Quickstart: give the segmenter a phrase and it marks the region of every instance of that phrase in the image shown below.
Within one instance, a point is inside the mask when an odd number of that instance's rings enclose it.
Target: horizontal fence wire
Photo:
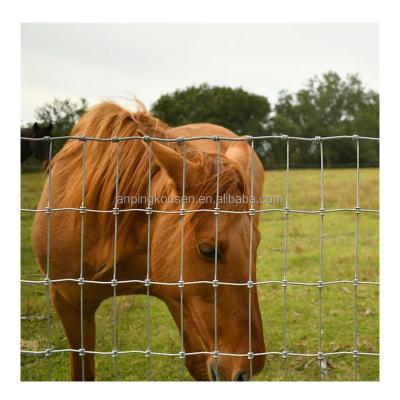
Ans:
[[[290,214],[316,214],[320,215],[322,211],[318,210],[305,210],[283,209],[274,209],[265,209],[250,211],[220,210],[217,212],[221,214],[245,214],[252,215],[253,213],[260,214],[274,212],[278,212]],[[155,209],[147,210],[149,209],[127,208],[125,209],[120,209],[118,213],[129,212],[159,213],[166,214],[182,215],[182,211],[167,211]],[[35,209],[21,208],[21,211],[26,212],[32,212],[36,213],[41,212],[45,213],[63,211],[73,211],[82,212],[81,208],[72,208],[67,207],[63,208],[53,208],[47,207],[44,209]],[[356,212],[379,213],[379,210],[375,209],[353,208],[344,208],[340,209],[327,209],[323,211],[323,213],[350,212]],[[216,214],[213,209],[199,209],[195,210],[185,210],[186,214],[203,212]],[[108,213],[113,214],[116,210],[108,210],[90,209],[86,208],[84,212],[103,213]]]
[[[285,359],[287,356],[306,357],[318,357],[320,353],[298,353],[287,351],[270,351],[272,352],[236,353],[218,352],[218,356],[243,357],[271,356],[274,355],[281,356]],[[96,351],[84,350],[82,353],[82,349],[45,349],[47,350],[37,351],[22,350],[20,354],[31,355],[48,355],[60,353],[69,353],[87,354],[116,356],[114,351]],[[175,357],[205,355],[215,355],[215,351],[209,352],[211,351],[185,352],[183,355],[182,352],[174,353],[168,353],[143,350],[119,350],[117,355],[130,354],[141,354],[149,356],[162,356]],[[322,356],[347,355],[355,356],[354,351],[338,351],[336,352],[323,352]],[[356,355],[367,356],[379,356],[379,353],[373,352],[357,352]]]
[[[321,281],[313,282],[297,282],[285,280],[252,281],[240,282],[209,281],[204,280],[192,281],[168,282],[162,282],[147,280],[119,280],[103,281],[69,278],[63,278],[59,279],[54,279],[32,280],[21,279],[21,283],[29,285],[45,285],[70,282],[75,282],[81,285],[88,284],[94,284],[114,286],[124,284],[141,284],[149,286],[156,285],[176,286],[179,287],[187,285],[202,284],[208,284],[214,286],[224,285],[227,286],[245,286],[249,287],[249,285],[267,285],[276,284],[281,285],[314,286],[319,287],[340,284],[367,285],[379,285],[379,283],[375,282],[356,280]]]
[[[162,142],[180,142],[184,141],[186,142],[202,140],[227,142],[248,141],[271,140],[287,140],[292,141],[292,140],[313,142],[338,140],[343,139],[347,139],[373,141],[379,142],[380,138],[376,137],[372,137],[355,135],[328,136],[326,137],[321,136],[311,137],[299,137],[283,135],[277,135],[255,136],[248,135],[237,137],[228,137],[215,135],[211,136],[182,137],[172,138],[163,138],[147,136],[114,137],[104,138],[99,138],[84,135],[80,136],[67,136],[51,137],[47,136],[40,138],[21,137],[21,140],[34,141],[43,141],[45,142],[69,139],[67,140],[89,141],[110,142],[121,141],[119,142],[135,140]]]
[[[119,379],[118,356],[133,354],[139,354],[148,358],[147,371],[147,379],[151,381],[151,356],[179,357],[183,361],[186,356],[209,355],[214,357],[216,362],[216,375],[218,379],[218,360],[219,356],[247,357],[249,361],[250,380],[252,377],[252,359],[258,356],[278,356],[284,359],[285,377],[288,378],[288,357],[309,357],[318,359],[322,379],[326,378],[326,356],[350,356],[354,358],[354,378],[358,380],[358,356],[379,356],[379,352],[363,352],[358,350],[357,303],[357,287],[364,285],[378,286],[380,282],[358,280],[359,217],[361,213],[379,213],[379,209],[366,209],[361,207],[359,199],[360,141],[372,141],[379,142],[379,138],[354,135],[303,137],[283,135],[226,137],[215,136],[206,136],[167,138],[158,138],[147,136],[96,138],[88,136],[70,136],[37,138],[21,137],[22,140],[49,142],[48,199],[47,206],[43,209],[20,208],[22,212],[46,213],[48,218],[46,271],[44,279],[20,279],[21,284],[34,286],[41,285],[45,286],[47,291],[46,313],[47,329],[47,349],[34,351],[22,349],[20,354],[29,355],[43,355],[48,357],[48,379],[51,380],[51,355],[59,353],[78,353],[81,357],[81,366],[82,380],[85,380],[85,354],[110,356],[114,357],[114,368],[115,378]],[[116,174],[115,191],[117,199],[118,191],[120,153],[119,142],[141,140],[148,144],[149,153],[148,182],[149,197],[151,193],[151,182],[152,142],[174,142],[182,144],[183,164],[183,191],[185,190],[186,142],[202,140],[217,142],[217,194],[219,194],[219,185],[221,142],[247,141],[254,150],[254,142],[262,140],[280,140],[286,142],[286,183],[285,208],[256,209],[253,200],[248,211],[220,210],[218,201],[213,209],[187,210],[183,201],[180,210],[167,211],[150,207],[119,209],[117,202],[113,209],[102,210],[85,208],[86,141],[113,142],[116,146]],[[283,275],[281,280],[269,280],[253,281],[251,269],[252,262],[250,250],[248,282],[226,282],[218,280],[217,254],[218,250],[218,215],[223,214],[249,214],[252,233],[253,215],[273,212],[283,213],[285,217],[285,234]],[[356,203],[354,208],[346,208],[324,209],[324,183],[323,142],[348,139],[356,142]],[[324,281],[323,266],[323,226],[324,216],[328,214],[349,212],[356,214],[355,260],[354,279],[348,280]],[[314,282],[287,281],[288,259],[288,227],[290,214],[320,215],[320,265],[319,280]],[[215,253],[214,280],[185,281],[183,252],[184,222],[186,213],[215,213]],[[319,144],[321,161],[320,166],[320,210],[298,210],[289,208],[290,141],[307,141]],[[80,208],[68,207],[57,208],[51,206],[51,178],[52,142],[65,139],[83,141],[82,164],[82,204]],[[283,347],[282,351],[253,352],[251,340],[252,335],[251,314],[252,303],[251,299],[252,287],[264,285],[280,285],[283,289]],[[153,213],[170,214],[177,214],[181,216],[181,253],[179,282],[164,282],[152,281],[150,275],[150,255],[151,217]],[[286,291],[288,286],[318,287],[318,351],[309,353],[289,351],[287,342]],[[228,353],[219,351],[217,324],[218,320],[217,303],[219,286],[244,286],[249,288],[248,353]],[[323,323],[322,314],[323,288],[330,285],[353,285],[354,290],[353,294],[354,338],[353,349],[346,351],[324,352],[322,340]],[[80,275],[78,279],[70,278],[50,279],[50,249],[51,237],[50,224],[52,212],[75,211],[81,213],[81,248]],[[184,326],[183,321],[184,287],[190,285],[211,285],[214,289],[214,351],[186,352],[184,346]],[[84,254],[84,215],[86,213],[111,213],[115,216],[114,225],[113,280],[105,281],[85,279],[83,272]],[[145,212],[147,216],[147,244],[146,279],[117,280],[117,245],[118,215],[124,212]],[[177,286],[180,290],[180,324],[181,334],[180,351],[176,353],[159,352],[151,350],[150,307],[150,292],[153,285]],[[79,349],[68,348],[62,349],[51,348],[51,307],[49,286],[73,281],[80,286],[80,312],[81,316],[80,331],[81,345]],[[118,350],[117,313],[116,301],[117,286],[126,284],[143,284],[146,288],[146,350]],[[109,351],[86,350],[84,344],[84,300],[83,289],[86,284],[111,285],[113,289],[112,323],[113,349]],[[254,151],[251,162],[251,192],[253,196],[254,164]],[[252,237],[251,232],[248,245],[252,248]],[[23,316],[22,319],[30,320],[35,318]]]

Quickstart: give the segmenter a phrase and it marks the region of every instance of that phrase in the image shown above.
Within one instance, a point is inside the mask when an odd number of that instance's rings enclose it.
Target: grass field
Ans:
[[[288,258],[288,281],[315,282],[319,281],[320,255],[320,215],[289,214]],[[329,213],[324,218],[324,281],[352,280],[354,276],[355,244],[355,217],[353,212]],[[289,351],[299,353],[316,353],[318,349],[318,287],[289,286],[287,290],[287,330]],[[322,347],[324,352],[353,351],[353,284],[324,286],[322,314],[323,322]],[[283,271],[285,219],[281,212],[262,213],[260,228],[262,235],[257,264],[258,280],[281,280]],[[22,285],[21,315],[25,317],[21,321],[21,347],[26,350],[42,350],[46,348],[46,322],[42,317],[46,315],[45,287]],[[363,352],[379,352],[379,287],[374,284],[358,287],[358,351]],[[145,297],[141,296],[118,297],[119,348],[145,350]],[[259,294],[267,351],[283,351],[283,291],[280,284],[259,286]],[[365,281],[379,281],[379,216],[374,213],[361,213],[359,220],[359,279]],[[320,170],[291,170],[290,177],[289,207],[298,210],[320,210]],[[325,209],[353,208],[355,204],[355,169],[330,169],[325,171]],[[158,352],[179,352],[179,334],[164,304],[154,298],[151,302],[151,349]],[[30,244],[30,236],[33,213],[21,213],[21,276],[26,279],[40,279],[42,275],[33,257]],[[379,169],[360,169],[360,205],[367,209],[379,209]],[[320,380],[318,361],[313,357],[288,357],[288,380]],[[97,350],[108,351],[112,350],[111,299],[102,304],[97,314]],[[148,360],[142,355],[124,355],[119,358],[120,379],[125,380],[145,380]],[[181,380],[181,361],[177,358],[153,356],[151,362],[153,380]],[[22,195],[22,207],[35,209],[45,177],[40,173],[26,173],[21,175]],[[48,357],[21,355],[21,380],[47,380]],[[328,358],[328,380],[354,380],[352,355],[335,355]],[[279,356],[269,356],[263,371],[255,380],[285,380],[284,360]],[[285,198],[285,171],[266,172],[265,194]],[[359,380],[379,380],[379,358],[371,356],[359,356]],[[50,357],[53,380],[69,380],[68,354],[55,354]],[[98,380],[113,380],[115,375],[112,357],[98,355],[96,359]],[[51,335],[52,348],[60,349],[69,347],[57,316],[53,313]],[[268,204],[266,208],[283,208],[285,204]],[[184,379],[192,379],[185,370]]]

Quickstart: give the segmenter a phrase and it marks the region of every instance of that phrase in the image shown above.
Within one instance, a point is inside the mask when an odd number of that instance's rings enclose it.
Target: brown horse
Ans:
[[[184,217],[176,213],[162,214],[154,211],[151,215],[150,242],[150,295],[163,299],[180,329],[180,290],[183,290],[183,340],[185,353],[200,352],[204,354],[186,354],[184,363],[195,380],[247,380],[249,376],[249,317],[251,318],[251,351],[256,354],[265,352],[262,324],[256,286],[248,290],[249,270],[256,281],[256,252],[259,242],[258,215],[221,213],[216,217],[213,212],[187,212]],[[116,157],[119,151],[119,196],[164,196],[175,198],[182,194],[183,168],[182,142],[151,142],[151,193],[148,193],[149,144],[142,140],[128,140],[119,142],[86,141],[85,206],[88,210],[83,215],[78,211],[52,211],[51,216],[50,268],[49,275],[51,280],[80,277],[81,243],[81,217],[84,221],[83,296],[84,351],[95,350],[95,313],[101,302],[114,295],[112,284],[97,284],[86,281],[112,281],[114,268],[113,261],[114,250],[116,254],[117,295],[146,294],[144,282],[121,282],[132,280],[145,280],[147,275],[148,229],[148,215],[141,211],[122,212],[127,208],[146,208],[147,204],[119,204],[116,248],[114,249],[114,214],[92,212],[88,209],[111,210],[115,207]],[[185,141],[186,155],[185,195],[195,200],[185,204],[186,210],[214,209],[217,198],[217,172],[219,171],[220,210],[241,211],[248,210],[251,205],[245,202],[221,202],[222,195],[241,196],[250,194],[250,176],[252,149],[246,141],[220,141],[220,168],[217,162],[217,142],[209,140]],[[71,135],[98,138],[145,136],[171,138],[215,135],[236,138],[235,134],[222,127],[209,124],[194,124],[171,129],[143,109],[133,113],[113,103],[102,103],[89,110],[74,127]],[[82,205],[82,141],[70,140],[57,155],[52,163],[50,207],[55,208],[71,207],[78,208]],[[75,281],[51,283],[52,301],[59,315],[72,349],[81,349],[80,285]],[[47,268],[47,215],[42,212],[36,214],[32,232],[32,248],[43,271]],[[83,358],[76,352],[71,352],[71,375],[73,380],[93,380],[95,376],[94,354],[86,353]],[[217,285],[217,343],[214,343],[214,286],[215,230],[216,218],[218,218],[217,249],[217,282],[243,283],[241,285]],[[254,197],[259,198],[262,193],[264,171],[260,160],[254,154]],[[180,278],[181,246],[181,222],[184,218],[183,274],[184,288],[173,285],[161,285],[156,282],[178,282]],[[168,211],[179,210],[181,205],[174,202],[153,203],[153,209]],[[256,375],[263,367],[266,358],[262,353],[252,358],[252,373]],[[43,209],[47,206],[48,181],[44,187],[38,208]],[[211,354],[217,348],[219,353],[243,354],[238,356]],[[201,196],[207,196],[212,202],[201,201]],[[248,239],[252,228],[252,249]],[[186,284],[194,281],[207,281],[206,283]],[[251,300],[251,315],[249,316],[249,300]]]

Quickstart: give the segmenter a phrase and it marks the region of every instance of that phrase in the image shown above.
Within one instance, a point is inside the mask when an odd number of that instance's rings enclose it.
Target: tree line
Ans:
[[[240,135],[262,136],[267,135],[287,135],[307,138],[343,135],[379,136],[379,94],[372,90],[368,90],[357,75],[348,75],[344,80],[336,72],[328,72],[319,77],[315,76],[308,80],[305,86],[296,92],[281,91],[276,103],[272,106],[267,97],[247,92],[241,88],[234,88],[204,84],[162,95],[151,107],[151,112],[171,126],[176,126],[200,122],[207,122],[222,125]],[[58,136],[68,135],[76,121],[87,110],[88,102],[83,98],[78,102],[56,99],[37,108],[34,116],[40,124],[53,124],[53,135]],[[335,167],[354,166],[356,160],[355,143],[337,140],[324,143],[324,163],[326,167]],[[281,139],[255,141],[255,148],[266,168],[283,168],[286,164],[286,143]],[[290,159],[291,167],[314,167],[320,165],[320,154],[319,147],[315,142],[301,141],[290,141]],[[360,166],[379,166],[379,150],[377,142],[367,141],[360,143]]]

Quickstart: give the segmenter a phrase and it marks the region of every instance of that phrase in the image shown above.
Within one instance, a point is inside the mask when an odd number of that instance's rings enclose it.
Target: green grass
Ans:
[[[288,281],[315,282],[319,280],[320,256],[320,215],[290,214],[288,228],[288,264],[287,277]],[[331,213],[324,217],[324,250],[323,281],[352,280],[354,276],[355,244],[355,213]],[[318,287],[289,286],[287,290],[287,335],[289,351],[299,353],[316,353],[318,349]],[[353,284],[342,284],[324,287],[322,314],[323,324],[322,347],[324,352],[349,351],[353,350]],[[257,270],[259,280],[281,280],[283,271],[285,220],[281,212],[262,213],[260,225],[262,240],[259,248]],[[21,315],[34,318],[21,321],[21,347],[26,350],[42,350],[46,348],[46,321],[40,318],[46,315],[46,288],[22,285]],[[119,347],[123,349],[145,349],[145,296],[126,296],[117,298],[118,313]],[[368,285],[358,287],[358,344],[360,352],[379,352],[379,286]],[[283,291],[281,285],[267,285],[258,287],[267,351],[281,351],[283,347]],[[361,213],[359,220],[359,251],[358,264],[360,280],[379,281],[379,219],[377,214]],[[289,205],[291,209],[318,210],[320,206],[320,170],[292,170],[290,176]],[[356,176],[353,169],[331,169],[325,171],[324,188],[325,209],[354,207]],[[179,352],[179,334],[164,304],[157,299],[151,298],[151,348],[158,352]],[[21,355],[21,380],[47,380],[47,367],[50,359],[53,380],[69,380],[68,354],[53,354],[49,359],[41,356]],[[39,279],[42,275],[32,255],[30,237],[33,214],[21,213],[21,276],[26,279]],[[379,169],[360,169],[360,203],[363,208],[379,209]],[[288,357],[288,380],[320,380],[317,359],[308,357]],[[102,304],[97,314],[97,350],[109,351],[112,347],[111,299]],[[124,380],[145,380],[148,360],[142,355],[124,355],[118,358],[120,377]],[[151,360],[152,378],[156,380],[181,380],[181,362],[177,358],[154,356]],[[35,209],[45,177],[42,173],[26,173],[21,175],[22,193],[22,207]],[[354,380],[352,355],[335,356],[328,357],[329,369],[328,380]],[[284,360],[279,356],[270,356],[257,380],[285,380]],[[265,194],[285,197],[285,171],[266,172]],[[379,380],[379,361],[377,357],[359,356],[359,380]],[[115,375],[112,357],[97,355],[97,380],[113,380]],[[52,348],[69,348],[57,316],[53,311],[51,329]],[[268,204],[266,208],[283,208],[285,204]],[[190,380],[188,372],[184,370],[184,378]]]

